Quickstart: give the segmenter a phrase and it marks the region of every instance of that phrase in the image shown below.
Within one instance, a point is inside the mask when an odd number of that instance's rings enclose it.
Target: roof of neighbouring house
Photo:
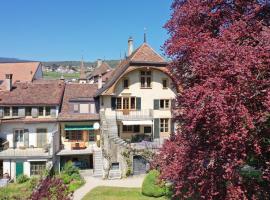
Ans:
[[[112,69],[107,62],[103,61],[102,61],[101,65],[99,67],[95,68],[95,70],[91,73],[89,78],[90,78],[101,75],[105,74],[110,71],[112,70]]]
[[[164,58],[154,51],[152,47],[150,47],[148,43],[144,43],[139,47],[128,57],[124,60],[122,60],[119,64],[114,70],[111,77],[103,87],[97,91],[96,96],[100,95],[101,94],[113,85],[123,73],[127,70],[130,65],[151,66],[164,66],[168,65]]]
[[[32,82],[16,82],[13,86],[11,91],[0,91],[0,105],[4,106],[7,105],[16,105],[20,106],[25,105],[60,105],[61,103],[65,85],[63,81],[55,80],[36,80]]]
[[[13,83],[20,81],[21,82],[29,82],[33,81],[35,75],[39,66],[40,66],[40,62],[19,62],[17,63],[0,63],[0,90],[1,88],[1,81],[2,83],[5,79],[5,75],[8,74],[13,74]]]
[[[74,83],[73,83],[66,84],[63,100],[61,112],[59,114],[58,119],[61,121],[72,121],[93,120],[98,120],[100,115],[96,114],[92,114],[88,113],[89,114],[74,113],[73,108],[73,104],[72,102],[76,101],[80,102],[85,101],[94,101],[94,96],[98,88],[98,84],[86,84]]]

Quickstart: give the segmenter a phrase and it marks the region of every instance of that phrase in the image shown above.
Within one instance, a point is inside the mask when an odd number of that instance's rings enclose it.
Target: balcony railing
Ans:
[[[116,116],[117,120],[143,120],[152,119],[153,115],[153,110],[151,109],[145,109],[141,110],[120,110],[122,111],[117,110],[116,112]]]

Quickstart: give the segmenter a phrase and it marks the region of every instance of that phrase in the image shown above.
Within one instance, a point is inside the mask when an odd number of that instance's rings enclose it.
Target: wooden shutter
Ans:
[[[32,108],[31,113],[31,114],[33,118],[37,118],[38,116],[38,108]]]
[[[25,108],[19,108],[18,111],[18,116],[20,117],[24,117],[25,115]]]
[[[0,108],[0,118],[3,118],[4,114],[4,112],[3,108]]]
[[[52,107],[50,110],[50,116],[52,117],[56,117],[56,108]]]
[[[158,99],[154,99],[154,110],[159,110],[159,104],[160,100]]]
[[[160,119],[159,118],[155,118],[154,121],[154,139],[159,138],[160,138]]]
[[[115,97],[111,97],[111,109],[114,110],[116,109],[116,98]]]
[[[141,97],[136,97],[136,110],[141,110]]]
[[[29,130],[28,129],[24,129],[24,145],[25,147],[29,147]]]

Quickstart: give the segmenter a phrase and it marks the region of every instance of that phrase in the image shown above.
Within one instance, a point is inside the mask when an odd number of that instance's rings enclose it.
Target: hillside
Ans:
[[[42,62],[44,66],[50,66],[54,65],[61,66],[79,66],[81,65],[81,61],[49,61],[47,62]],[[119,62],[119,60],[106,60],[107,63],[113,68],[115,68]],[[96,65],[96,61],[94,62],[86,62],[85,60],[84,65],[84,66],[89,67],[95,67]]]

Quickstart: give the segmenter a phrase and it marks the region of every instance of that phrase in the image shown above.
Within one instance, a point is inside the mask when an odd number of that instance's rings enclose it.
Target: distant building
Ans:
[[[91,74],[87,77],[90,83],[98,83],[98,79],[101,77],[103,78],[101,79],[105,82],[106,78],[105,80],[103,77],[110,72],[114,71],[113,70],[109,65],[108,63],[99,59],[97,61],[97,65],[94,71],[90,73]]]

